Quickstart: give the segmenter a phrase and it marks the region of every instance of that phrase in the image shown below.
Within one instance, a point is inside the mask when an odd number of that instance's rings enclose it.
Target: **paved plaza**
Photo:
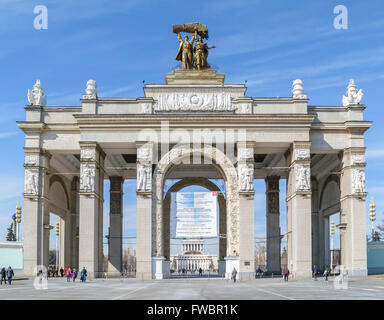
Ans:
[[[91,300],[95,299],[104,300],[188,300],[301,300],[305,299],[316,300],[346,300],[350,299],[365,300],[379,300],[384,299],[384,277],[369,277],[363,280],[351,279],[348,283],[348,289],[334,289],[332,279],[327,283],[322,278],[315,281],[310,279],[300,280],[291,280],[286,284],[281,278],[269,279],[259,279],[234,283],[223,279],[172,279],[160,281],[151,280],[141,281],[134,279],[114,279],[89,281],[85,283],[75,282],[67,283],[65,278],[49,278],[48,289],[44,290],[35,290],[32,280],[15,280],[11,286],[3,284],[0,288],[0,300],[29,299],[43,300],[47,299],[60,300]]]

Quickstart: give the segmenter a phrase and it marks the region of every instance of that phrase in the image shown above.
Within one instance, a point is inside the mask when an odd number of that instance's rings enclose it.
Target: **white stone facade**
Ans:
[[[58,214],[62,220],[63,232],[61,240],[63,264],[79,268],[85,266],[91,276],[100,277],[104,272],[102,265],[103,249],[102,226],[104,191],[104,180],[108,178],[112,181],[137,180],[137,279],[166,278],[170,269],[169,242],[169,224],[163,213],[170,209],[164,207],[164,187],[166,179],[222,179],[225,187],[222,203],[223,212],[220,224],[220,255],[216,258],[227,276],[236,267],[240,279],[252,278],[254,274],[254,179],[267,180],[267,233],[279,239],[279,201],[285,201],[287,206],[287,235],[288,267],[295,276],[310,276],[313,263],[325,268],[329,251],[324,230],[330,215],[341,211],[342,262],[348,269],[350,275],[366,275],[365,216],[365,161],[364,132],[370,128],[371,122],[364,120],[364,106],[360,104],[363,93],[351,82],[342,106],[310,106],[301,81],[296,80],[292,87],[292,97],[282,98],[247,97],[245,84],[224,84],[224,75],[217,74],[215,70],[195,71],[176,70],[174,74],[166,76],[166,84],[153,84],[144,86],[144,98],[103,98],[98,96],[96,82],[89,81],[79,107],[45,107],[46,98],[38,81],[28,95],[30,105],[26,107],[26,120],[17,122],[25,134],[25,182],[24,186],[25,218],[25,272],[32,275],[34,267],[48,262],[49,213]],[[122,229],[122,189],[111,185],[110,224],[110,264],[114,272],[120,272],[120,242],[111,240]],[[276,256],[281,244],[277,241],[271,241],[267,246],[272,267],[271,272],[279,272],[279,260]],[[279,192],[271,183],[283,179],[287,181],[286,199],[280,199]]]

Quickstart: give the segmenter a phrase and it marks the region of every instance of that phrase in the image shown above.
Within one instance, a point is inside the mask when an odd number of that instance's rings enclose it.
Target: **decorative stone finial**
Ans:
[[[97,99],[97,86],[96,81],[91,79],[87,81],[86,93],[83,95],[83,99]]]
[[[346,108],[346,106],[360,104],[361,100],[362,100],[363,94],[362,89],[361,89],[358,91],[353,79],[351,79],[347,88],[347,93],[346,91],[347,96],[343,96],[343,104]]]
[[[28,89],[28,100],[30,104],[30,105],[39,106],[45,106],[47,102],[47,98],[42,91],[43,89],[41,85],[40,80],[37,80],[32,90]]]
[[[292,87],[292,91],[293,99],[307,99],[307,95],[304,93],[303,84],[302,80],[301,79],[297,79],[293,81]]]

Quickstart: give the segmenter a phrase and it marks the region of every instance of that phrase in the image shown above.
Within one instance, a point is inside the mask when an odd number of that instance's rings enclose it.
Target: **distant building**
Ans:
[[[367,245],[367,263],[368,273],[369,275],[376,274],[383,274],[384,272],[384,241],[378,241],[374,242],[368,242]]]
[[[217,255],[207,255],[203,252],[205,251],[204,244],[204,240],[182,240],[182,253],[178,255],[171,256],[171,269],[174,269],[176,271],[181,269],[190,270],[197,270],[200,268],[204,271],[213,270],[211,269],[218,270],[218,259]]]
[[[0,268],[4,267],[8,268],[10,265],[16,274],[23,272],[23,242],[19,241],[0,241]]]

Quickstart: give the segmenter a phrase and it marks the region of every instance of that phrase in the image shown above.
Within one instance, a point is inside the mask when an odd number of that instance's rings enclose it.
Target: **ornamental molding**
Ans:
[[[25,160],[25,165],[28,166],[38,166],[39,164],[39,156],[37,155],[26,155]]]
[[[96,150],[94,149],[81,149],[81,161],[96,161]]]
[[[235,106],[231,101],[231,95],[228,93],[196,93],[192,92],[188,93],[160,93],[154,106],[154,112],[181,111],[185,111],[216,112],[231,112],[236,110]]]
[[[137,160],[140,162],[151,162],[152,160],[152,150],[153,149],[149,148],[141,147],[143,148],[139,148],[137,152]]]
[[[298,160],[309,160],[310,158],[310,150],[308,149],[295,149],[295,159]]]
[[[253,148],[239,148],[238,151],[238,161],[253,161],[254,159]]]

